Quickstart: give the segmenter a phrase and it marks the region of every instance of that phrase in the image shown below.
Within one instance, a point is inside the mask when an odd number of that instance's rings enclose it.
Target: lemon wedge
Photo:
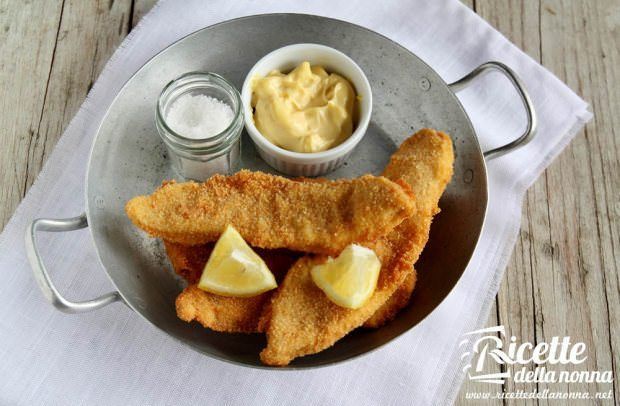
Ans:
[[[225,296],[240,297],[248,297],[256,295],[278,287],[273,275],[260,256],[256,254],[235,229],[229,225],[217,241],[201,276],[198,287],[205,291]]]
[[[312,267],[311,276],[314,282],[327,296],[331,301],[340,306],[352,309],[360,308],[372,295],[375,290],[381,266],[380,261],[374,251],[359,245],[353,244],[346,247],[336,259],[329,258],[326,263]]]

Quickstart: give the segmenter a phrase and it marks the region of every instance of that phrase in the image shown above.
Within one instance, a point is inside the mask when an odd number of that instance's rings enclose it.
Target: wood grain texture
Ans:
[[[30,171],[26,157],[33,139],[39,130],[60,21],[62,10],[62,1],[47,1],[40,4],[32,2],[28,3],[14,2],[3,0],[0,4],[0,88],[2,92],[0,99],[0,192],[0,229],[2,229],[25,194],[28,175]]]
[[[505,325],[518,340],[536,343],[567,335],[587,344],[589,358],[580,369],[613,370],[616,378],[620,375],[620,279],[620,203],[619,148],[616,133],[620,123],[620,5],[617,0],[544,0],[532,1],[510,0],[468,0],[464,2],[535,59],[548,68],[591,103],[595,118],[529,190],[524,202],[521,232],[487,325]],[[0,87],[4,90],[0,105],[0,229],[4,225],[39,172],[47,157],[115,48],[154,4],[155,0],[122,0],[110,1],[53,0],[42,2],[19,2],[0,0]],[[566,385],[518,385],[508,382],[498,390],[532,390],[585,391],[592,393],[612,389],[616,403],[620,401],[619,385],[576,384]],[[466,399],[466,392],[496,392],[499,385],[475,383],[466,380],[456,404],[514,405],[548,403],[544,401],[472,401]],[[499,366],[489,365],[488,373],[499,371]]]
[[[95,1],[65,0],[57,37],[40,124],[29,145],[27,165],[28,170],[26,182],[26,188],[30,186],[67,125],[79,108],[104,65],[131,28],[131,0],[113,1],[101,0]]]
[[[132,27],[135,27],[142,18],[142,17],[148,13],[157,2],[157,0],[134,0],[133,4],[132,23]]]
[[[0,150],[0,229],[4,226],[40,171],[51,150],[85,98],[92,84],[113,52],[131,28],[132,0],[106,1],[59,0],[39,2],[15,2],[3,1],[0,5],[0,62],[0,85],[2,89],[8,89],[0,100],[2,107],[0,141],[3,146]]]
[[[498,315],[491,315],[488,325],[505,325],[518,340],[535,343],[550,341],[553,336],[571,336],[572,342],[581,341],[588,346],[588,360],[581,366],[548,366],[548,370],[612,370],[618,376],[620,342],[618,338],[618,321],[620,306],[618,274],[619,232],[618,219],[620,182],[618,163],[618,146],[615,135],[620,113],[619,81],[620,5],[612,0],[595,2],[562,0],[536,2],[477,0],[475,6],[477,12],[591,103],[595,118],[528,191],[524,204],[521,232],[497,298]],[[584,391],[590,393],[613,391],[615,400],[594,402],[590,404],[614,404],[620,400],[617,384],[516,384],[508,382],[501,390],[510,391],[519,390]],[[489,403],[513,405],[554,403],[546,400],[503,400]],[[473,404],[465,399],[467,392],[481,390],[465,380],[457,404]],[[567,400],[562,404],[587,404],[578,400]]]

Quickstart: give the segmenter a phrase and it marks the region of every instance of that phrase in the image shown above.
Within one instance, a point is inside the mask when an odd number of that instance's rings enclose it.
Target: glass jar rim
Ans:
[[[162,90],[157,100],[156,111],[156,117],[158,124],[162,126],[166,134],[161,134],[171,142],[178,146],[192,149],[194,146],[199,149],[205,148],[202,144],[207,141],[215,142],[219,141],[226,142],[226,135],[238,126],[238,122],[242,119],[243,113],[242,103],[240,94],[233,84],[219,74],[206,71],[191,71],[181,75],[167,83]],[[205,138],[197,139],[185,137],[174,130],[169,126],[165,119],[163,111],[163,98],[177,86],[182,86],[188,83],[178,83],[192,78],[208,80],[215,84],[232,96],[235,101],[234,110],[234,116],[229,125],[222,131],[212,136]],[[217,144],[210,147],[217,149],[221,145]],[[212,149],[208,147],[205,149]]]

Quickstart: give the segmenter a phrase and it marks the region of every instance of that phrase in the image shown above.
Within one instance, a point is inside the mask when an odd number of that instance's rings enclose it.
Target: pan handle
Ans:
[[[95,299],[81,302],[72,302],[62,296],[53,283],[39,253],[36,242],[36,232],[41,231],[60,232],[71,231],[86,228],[88,225],[86,214],[84,213],[77,217],[65,219],[37,219],[32,222],[27,229],[25,237],[26,251],[27,256],[34,273],[35,278],[45,297],[59,310],[66,313],[82,313],[98,309],[117,301],[122,301],[120,294],[116,291],[101,296]]]
[[[525,145],[532,140],[537,130],[537,118],[533,104],[529,95],[523,83],[513,70],[501,62],[493,61],[489,61],[477,67],[471,72],[460,79],[448,85],[450,89],[456,93],[465,88],[469,85],[471,81],[482,74],[493,70],[498,71],[508,78],[518,93],[525,109],[527,117],[527,128],[521,136],[511,142],[499,147],[484,152],[485,158],[490,159],[497,158],[518,148]]]

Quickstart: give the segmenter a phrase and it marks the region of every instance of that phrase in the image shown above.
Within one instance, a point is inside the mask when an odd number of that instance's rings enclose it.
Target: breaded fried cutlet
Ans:
[[[394,319],[398,312],[408,304],[416,284],[417,276],[415,269],[406,278],[405,280],[379,309],[368,319],[364,322],[363,327],[368,328],[377,328],[381,327],[390,321]]]
[[[217,240],[227,226],[232,225],[251,246],[270,249],[283,248],[303,252],[336,255],[349,244],[373,241],[389,232],[415,211],[415,204],[408,186],[386,178],[367,175],[354,179],[314,182],[297,181],[264,173],[244,170],[230,176],[215,175],[205,182],[166,183],[149,196],[139,196],[132,199],[126,204],[126,212],[133,223],[153,236],[172,242],[187,245],[200,245]]]
[[[273,291],[269,291],[252,297],[232,297],[222,296],[204,291],[194,283],[183,290],[177,298],[175,304],[178,318],[187,322],[196,321],[204,327],[220,332],[237,333],[253,333],[258,332],[258,325],[263,308],[267,301],[271,298]]]
[[[444,133],[424,128],[405,141],[392,157],[384,172],[385,176],[391,179],[402,179],[411,186],[416,199],[416,212],[396,227],[392,232],[373,243],[363,244],[375,251],[382,265],[376,289],[370,299],[361,308],[353,310],[334,305],[312,281],[311,270],[315,265],[323,263],[328,259],[325,255],[305,256],[298,260],[288,273],[266,308],[266,314],[260,324],[265,325],[267,336],[267,346],[260,354],[262,362],[269,365],[286,365],[299,356],[316,353],[329,347],[352,330],[360,326],[385,304],[402,283],[414,272],[413,266],[427,242],[433,216],[439,212],[438,201],[452,176],[454,156],[450,137]]]
[[[267,292],[260,295],[261,299],[249,298],[239,298],[235,300],[199,290],[195,285],[199,280],[214,244],[189,246],[163,241],[169,259],[176,273],[188,281],[192,286],[181,293],[176,302],[178,317],[188,322],[196,320],[206,327],[223,332],[263,332],[263,323],[258,322],[262,312],[262,306],[266,304],[265,298],[269,298],[273,292]],[[415,272],[411,274],[382,307],[378,309],[364,325],[364,327],[377,328],[389,321],[407,304],[415,283]],[[257,254],[261,257],[280,282],[288,270],[301,254],[285,250],[266,250],[256,249]]]
[[[196,246],[187,246],[164,241],[166,251],[176,273],[185,278],[190,284],[176,299],[176,308],[178,317],[187,322],[196,321],[205,327],[222,332],[249,333],[260,332],[259,321],[263,307],[269,300],[274,291],[269,291],[253,297],[240,298],[223,296],[201,290],[196,285],[199,280],[205,265],[213,248],[213,244],[208,244]],[[264,260],[278,282],[282,280],[287,271],[298,258],[300,254],[283,249],[275,250],[255,249],[256,253]]]
[[[192,246],[188,246],[167,241],[164,240],[164,246],[169,260],[175,272],[186,280],[190,284],[194,284],[198,282],[201,276],[208,259],[214,247],[213,243]]]

